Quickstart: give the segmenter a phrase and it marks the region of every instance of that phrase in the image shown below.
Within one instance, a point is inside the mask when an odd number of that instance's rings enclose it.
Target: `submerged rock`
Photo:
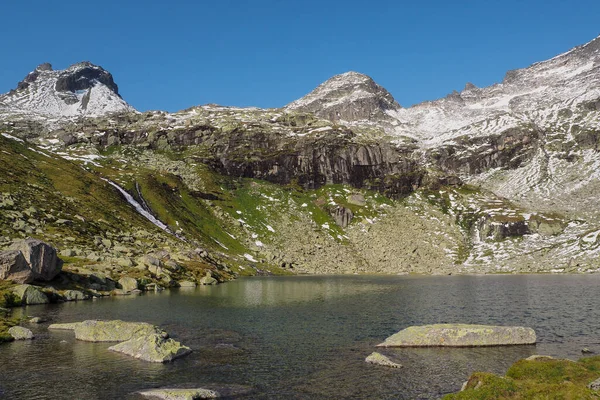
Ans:
[[[184,356],[190,353],[191,349],[172,339],[167,338],[163,335],[154,333],[149,335],[137,336],[129,340],[110,347],[109,350],[126,354],[135,358],[150,362],[163,363],[172,361],[177,358]]]
[[[372,352],[367,358],[366,356],[365,362],[373,364],[380,365],[393,368],[400,368],[403,366],[402,365],[394,362],[386,356],[377,352]]]
[[[416,326],[407,328],[389,337],[382,343],[376,346],[381,347],[432,347],[436,346],[447,347],[465,347],[488,346],[536,344],[536,335],[534,329],[523,327],[516,327],[458,324],[438,324],[434,325]]]
[[[84,341],[97,342],[120,342],[129,340],[135,337],[156,334],[167,337],[168,335],[157,327],[147,323],[139,322],[127,322],[119,320],[107,321],[87,320],[79,323],[55,324],[50,325],[47,329],[54,330],[74,330],[76,339]]]
[[[30,340],[34,338],[32,331],[26,328],[18,326],[14,326],[9,329],[8,332],[15,340]]]
[[[200,388],[190,389],[172,389],[167,388],[163,389],[153,389],[136,392],[140,395],[146,398],[152,399],[171,400],[189,400],[206,399],[219,398],[220,394],[217,392],[212,390]]]

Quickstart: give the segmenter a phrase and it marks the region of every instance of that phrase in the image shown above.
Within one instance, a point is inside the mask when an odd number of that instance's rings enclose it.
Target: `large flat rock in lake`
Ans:
[[[461,324],[436,324],[434,325],[414,326],[405,329],[387,338],[384,342],[377,345],[377,347],[467,347],[490,346],[517,345],[536,344],[536,334],[533,329],[525,327],[497,326]]]

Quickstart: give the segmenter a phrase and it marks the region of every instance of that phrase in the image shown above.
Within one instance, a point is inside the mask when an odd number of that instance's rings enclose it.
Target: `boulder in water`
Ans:
[[[137,279],[130,277],[123,277],[119,279],[118,284],[120,285],[121,289],[125,291],[126,292],[131,292],[138,289],[138,283]]]
[[[8,332],[15,340],[30,340],[34,338],[32,331],[26,328],[18,326],[14,326],[9,329]]]
[[[220,394],[217,392],[212,390],[200,388],[191,389],[167,388],[162,389],[151,389],[138,392],[136,393],[148,399],[171,400],[187,400],[208,399],[219,398]]]
[[[157,327],[147,323],[139,322],[127,322],[119,320],[107,321],[91,320],[87,320],[82,322],[62,324],[53,324],[49,326],[49,330],[74,330],[76,339],[84,341],[95,342],[120,342],[129,340],[134,337],[152,334],[159,334],[166,337],[168,335]]]
[[[366,356],[365,362],[372,364],[373,364],[394,368],[400,368],[403,366],[402,365],[394,362],[388,357],[384,355],[377,352],[372,352],[367,358]]]
[[[517,327],[459,324],[438,324],[434,325],[416,326],[407,328],[389,337],[377,347],[466,347],[489,346],[516,345],[536,344],[536,335],[533,329],[525,327]]]
[[[109,350],[126,354],[135,358],[146,361],[160,363],[170,362],[177,358],[184,356],[190,353],[191,349],[172,339],[167,338],[163,335],[154,333],[149,335],[137,336],[129,340],[110,347]]]

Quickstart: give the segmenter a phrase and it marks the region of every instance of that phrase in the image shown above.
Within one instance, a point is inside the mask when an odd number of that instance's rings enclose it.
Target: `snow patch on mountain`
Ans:
[[[134,108],[125,102],[118,93],[118,89],[110,74],[99,66],[85,62],[73,65],[64,70],[53,70],[49,64],[43,64],[30,73],[15,89],[8,93],[0,96],[0,112],[4,114],[27,115],[58,118],[67,117],[95,117],[117,112],[135,112]]]

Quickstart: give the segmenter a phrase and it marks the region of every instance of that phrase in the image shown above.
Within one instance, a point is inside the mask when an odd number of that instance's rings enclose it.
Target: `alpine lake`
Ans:
[[[160,387],[200,387],[217,390],[227,399],[434,399],[459,390],[472,372],[487,371],[502,374],[517,360],[537,353],[578,360],[584,347],[600,353],[600,275],[488,275],[484,276],[311,276],[242,278],[226,284],[77,302],[14,309],[13,315],[43,316],[48,322],[36,325],[26,324],[36,335],[34,341],[6,343],[0,346],[0,399],[139,399],[135,391]],[[148,322],[158,325],[183,344],[194,349],[190,355],[167,364],[147,363],[107,350],[113,344],[76,341],[72,332],[48,331],[47,324],[82,321],[88,319],[117,319]],[[393,333],[412,325],[459,323],[527,326],[536,329],[538,345],[476,348],[426,348],[376,349],[376,345]],[[374,351],[379,351],[404,366],[396,369],[365,363],[364,358]]]

